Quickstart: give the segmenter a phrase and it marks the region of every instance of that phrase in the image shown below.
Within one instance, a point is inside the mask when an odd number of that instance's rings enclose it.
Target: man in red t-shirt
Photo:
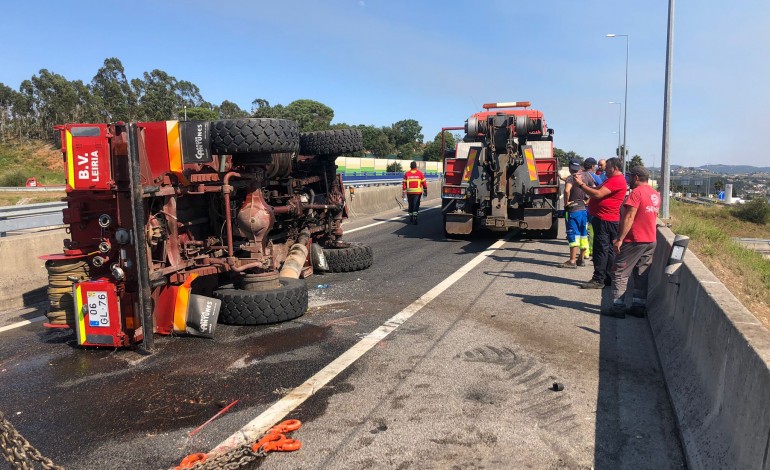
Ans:
[[[649,271],[656,245],[657,233],[657,220],[660,204],[660,194],[649,185],[649,171],[641,165],[630,169],[629,174],[632,191],[623,205],[624,211],[617,236],[613,243],[614,250],[617,254],[612,271],[612,285],[613,307],[609,314],[621,318],[626,316],[625,294],[629,277],[633,271],[634,283],[632,305],[628,313],[633,316],[643,318],[646,314],[646,302]]]
[[[611,158],[606,161],[606,172],[608,179],[597,189],[588,187],[582,179],[578,182],[576,177],[576,183],[590,198],[587,211],[591,214],[594,234],[592,253],[594,272],[591,280],[580,285],[581,288],[593,288],[600,289],[611,284],[611,270],[614,262],[615,254],[612,245],[613,240],[617,238],[620,215],[620,208],[625,197],[627,187],[624,175],[622,173],[622,164],[619,158]]]

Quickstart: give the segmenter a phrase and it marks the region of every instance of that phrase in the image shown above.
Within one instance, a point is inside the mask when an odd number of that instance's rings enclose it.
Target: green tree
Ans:
[[[408,159],[410,160],[415,159],[415,149],[413,143],[407,143],[397,148],[397,154],[400,159]]]
[[[389,139],[394,147],[398,148],[400,154],[403,147],[407,145],[411,147],[411,152],[416,153],[421,148],[424,135],[421,133],[422,127],[417,120],[411,119],[407,119],[396,122],[392,125],[388,134]]]
[[[13,111],[14,126],[16,129],[18,138],[31,137],[34,131],[35,113],[33,86],[31,80],[23,80],[19,88],[19,92],[14,94],[11,98],[11,107]]]
[[[765,198],[757,198],[746,203],[737,205],[731,209],[732,214],[739,219],[761,225],[767,224],[768,220],[770,220],[770,205]]]
[[[0,82],[0,141],[5,141],[10,134],[10,126],[12,115],[13,104],[17,93],[11,88]]]
[[[177,88],[178,82],[176,78],[163,71],[156,69],[150,72],[144,72],[143,79],[133,79],[131,82],[132,88],[138,99],[139,106],[138,119],[152,121],[159,121],[173,119],[176,115],[178,110],[183,108],[177,93]]]
[[[398,173],[403,172],[403,168],[400,162],[396,161],[387,165],[386,170],[388,172]]]
[[[364,149],[378,158],[385,158],[387,155],[395,154],[395,148],[390,141],[385,131],[385,128],[378,128],[371,125],[360,125],[355,127],[361,132]]]
[[[53,126],[67,122],[78,122],[80,117],[87,115],[88,99],[82,96],[84,92],[81,82],[69,82],[65,77],[42,68],[38,74],[33,76],[30,80],[26,92],[31,94],[32,101],[33,133],[34,137],[52,140],[54,136]]]
[[[198,87],[189,81],[182,80],[177,82],[173,90],[177,96],[177,108],[182,109],[186,106],[189,108],[196,108],[194,107],[212,109],[211,104],[203,100]]]
[[[713,183],[715,191],[719,192],[723,190],[724,190],[724,183],[720,178]]]
[[[441,148],[442,141],[441,136],[441,132],[438,132],[434,140],[427,143],[423,152],[423,160],[428,161],[443,161],[442,149]],[[448,150],[454,149],[456,145],[455,137],[448,131],[444,131],[445,149]]]
[[[248,113],[242,109],[236,104],[230,101],[226,100],[219,105],[217,110],[219,114],[218,119],[236,119],[241,118],[248,117]]]
[[[626,167],[628,172],[629,171],[637,166],[644,166],[642,159],[639,155],[634,155],[627,163]]]
[[[209,121],[218,120],[220,116],[219,112],[213,109],[206,108],[202,107],[192,107],[186,109],[187,120],[192,121],[198,120],[205,121]]]
[[[307,99],[300,99],[292,102],[284,108],[284,118],[296,121],[299,127],[300,132],[320,131],[329,129],[330,123],[334,116],[333,109],[320,102]]]
[[[554,147],[553,153],[555,158],[557,158],[559,167],[564,167],[569,165],[570,160],[574,159],[581,162],[585,159],[573,151],[565,152],[564,150]]]
[[[124,68],[120,60],[116,58],[107,58],[92,80],[90,87],[100,111],[102,117],[106,122],[124,121],[129,122],[135,120],[137,109],[137,101],[134,91],[126,77]]]
[[[252,116],[256,118],[285,118],[284,106],[279,104],[275,106],[271,106],[269,101],[259,98],[252,101]]]
[[[98,101],[91,91],[91,89],[80,80],[70,82],[76,94],[76,104],[71,113],[71,119],[68,121],[81,123],[86,122],[98,122],[102,120]]]

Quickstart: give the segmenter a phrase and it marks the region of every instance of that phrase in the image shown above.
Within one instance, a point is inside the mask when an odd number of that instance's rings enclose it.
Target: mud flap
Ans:
[[[473,214],[453,213],[445,213],[445,230],[448,234],[459,235],[466,235],[471,233],[473,229]]]
[[[546,230],[551,229],[554,219],[553,220],[554,211],[549,208],[526,208],[524,211],[524,221],[526,224],[526,229],[531,230]]]
[[[186,332],[191,335],[209,338],[213,337],[217,323],[221,306],[221,300],[196,294],[190,294],[186,323]]]

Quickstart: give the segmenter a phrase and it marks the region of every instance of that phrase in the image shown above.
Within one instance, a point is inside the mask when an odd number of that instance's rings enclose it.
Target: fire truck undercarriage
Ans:
[[[342,178],[336,174],[335,157],[363,148],[358,130],[343,129],[299,134],[295,121],[275,119],[243,119],[236,120],[180,122],[172,121],[125,124],[70,124],[59,127],[67,173],[67,204],[63,217],[70,235],[61,254],[44,256],[49,271],[50,325],[71,327],[76,331],[79,345],[119,347],[143,341],[146,348],[152,348],[152,333],[212,336],[216,322],[240,325],[271,323],[299,317],[307,310],[308,295],[304,279],[316,270],[349,271],[368,268],[373,260],[370,247],[343,242],[342,222],[347,215]]]

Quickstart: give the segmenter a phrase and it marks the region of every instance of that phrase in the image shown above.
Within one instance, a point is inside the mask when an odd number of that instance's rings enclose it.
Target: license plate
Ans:
[[[87,301],[89,325],[92,327],[109,327],[110,325],[109,312],[107,300],[107,292],[101,291],[87,291]]]

